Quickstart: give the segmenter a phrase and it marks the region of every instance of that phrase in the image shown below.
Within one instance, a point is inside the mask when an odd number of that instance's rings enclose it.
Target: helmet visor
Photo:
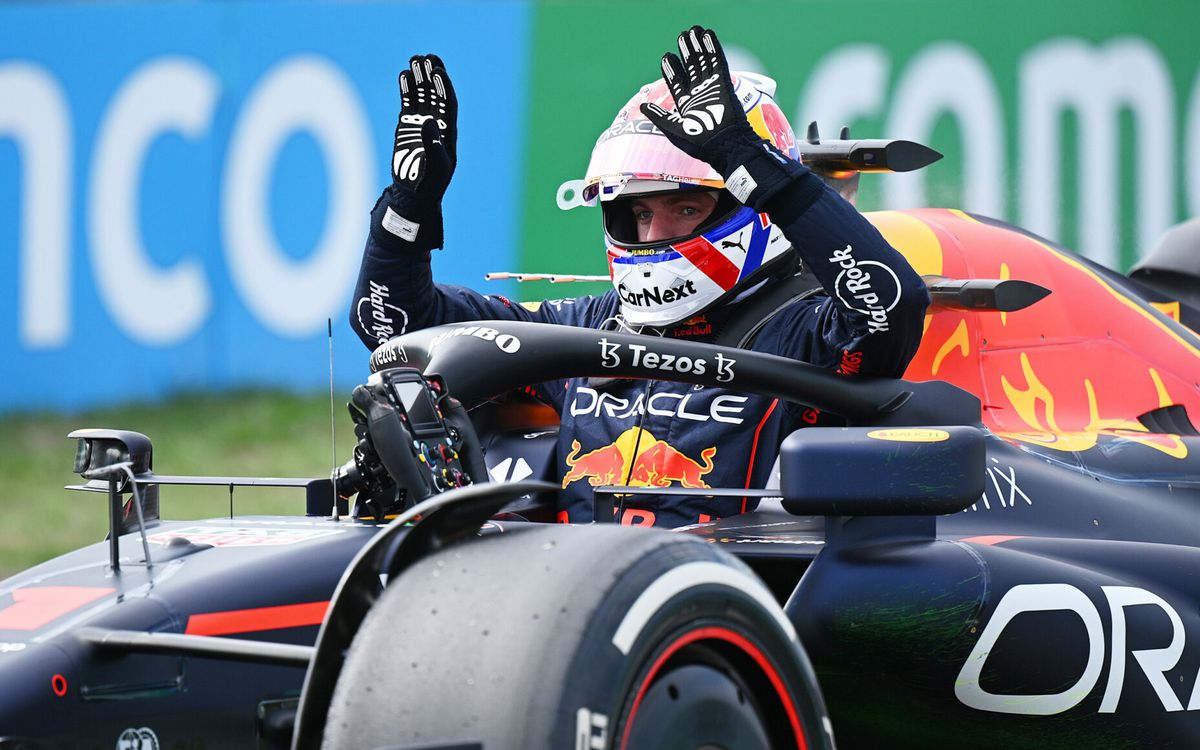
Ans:
[[[659,208],[669,212],[687,204],[707,212],[693,228],[680,235],[644,243],[639,237],[637,217],[638,200],[649,196],[634,194],[619,197],[601,204],[605,231],[611,243],[629,250],[651,248],[686,240],[699,235],[728,219],[741,205],[727,191],[682,186],[689,190],[650,194],[656,197],[675,196],[684,203],[679,204],[664,204]],[[713,197],[707,200],[687,200],[688,194],[697,195],[709,191]]]
[[[560,206],[595,205],[597,201],[611,200],[634,188],[641,192],[666,190],[673,186],[725,187],[723,177],[707,163],[692,157],[675,147],[657,127],[641,113],[640,105],[653,102],[671,112],[676,106],[664,80],[660,79],[643,86],[620,110],[610,126],[602,132],[596,142],[581,187],[577,188],[580,199]],[[755,131],[793,159],[799,159],[790,125],[771,97],[776,87],[773,80],[757,74],[738,72],[732,74],[736,97]],[[656,187],[645,183],[659,183]]]
[[[725,186],[722,176],[708,164],[692,157],[677,148],[648,120],[642,119],[615,125],[603,134],[594,150],[586,172],[587,176],[583,192],[583,201],[610,200],[619,195],[626,184],[632,180],[647,180],[719,188]]]

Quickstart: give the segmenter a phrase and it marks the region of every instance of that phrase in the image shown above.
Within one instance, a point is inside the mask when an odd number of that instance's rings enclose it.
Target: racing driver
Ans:
[[[443,62],[435,55],[414,56],[400,76],[401,112],[395,134],[392,179],[374,208],[355,298],[380,299],[403,310],[407,330],[482,319],[508,319],[626,331],[723,343],[722,331],[757,300],[806,272],[826,293],[797,296],[764,313],[753,337],[738,343],[750,349],[810,362],[849,376],[900,376],[918,347],[929,296],[920,277],[853,206],[800,163],[792,129],[773,100],[773,81],[747,73],[731,73],[714,32],[694,25],[678,37],[679,53],[662,57],[663,79],[642,87],[598,138],[583,185],[582,200],[600,204],[614,289],[602,295],[525,305],[432,281],[429,251],[443,246],[441,200],[455,168],[457,101]],[[537,391],[561,416],[556,459],[562,483],[557,518],[564,522],[591,522],[593,486],[763,487],[768,483],[781,440],[792,430],[818,420],[814,410],[761,396],[671,382],[575,379],[538,385]],[[750,510],[745,498],[664,497],[641,510],[627,509],[620,522],[672,526],[702,522]],[[380,329],[357,313],[349,316],[357,334],[372,349],[403,330]]]

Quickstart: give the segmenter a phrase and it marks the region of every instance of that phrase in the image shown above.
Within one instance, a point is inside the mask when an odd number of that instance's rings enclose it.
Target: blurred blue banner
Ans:
[[[514,265],[524,139],[530,10],[526,3],[321,4],[243,3],[0,5],[0,411],[70,409],[107,402],[150,399],[172,392],[245,386],[320,388],[327,380],[326,319],[333,318],[338,385],[362,380],[368,353],[345,323],[371,206],[389,178],[387,168],[399,103],[395,77],[411,54],[435,51],[445,59],[461,101],[459,168],[446,200],[448,250],[434,262],[439,281],[478,285],[485,270],[507,270]]]

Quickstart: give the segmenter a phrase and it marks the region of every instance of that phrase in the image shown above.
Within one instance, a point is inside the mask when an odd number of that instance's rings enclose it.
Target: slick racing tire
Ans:
[[[723,748],[833,748],[829,724],[812,669],[790,625],[764,585],[740,561],[700,540],[658,530],[613,526],[529,526],[449,547],[421,560],[390,583],[357,632],[336,686],[322,746],[416,748],[448,746],[492,750]]]

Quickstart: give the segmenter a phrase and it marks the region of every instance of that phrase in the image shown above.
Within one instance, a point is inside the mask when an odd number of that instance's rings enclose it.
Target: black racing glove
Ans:
[[[457,100],[444,64],[435,54],[412,56],[409,69],[400,73],[401,111],[396,129],[392,165],[392,185],[386,189],[372,212],[371,232],[377,244],[386,249],[402,251],[418,250],[425,251],[443,246],[443,228],[441,202],[456,166]]]
[[[806,168],[785,155],[754,131],[737,99],[725,56],[714,31],[694,26],[678,36],[679,57],[669,52],[662,57],[663,75],[677,106],[670,113],[656,103],[641,104],[641,112],[662,131],[672,144],[689,155],[707,162],[723,176],[727,190],[743,203],[761,211],[768,200],[786,185],[806,173]]]

